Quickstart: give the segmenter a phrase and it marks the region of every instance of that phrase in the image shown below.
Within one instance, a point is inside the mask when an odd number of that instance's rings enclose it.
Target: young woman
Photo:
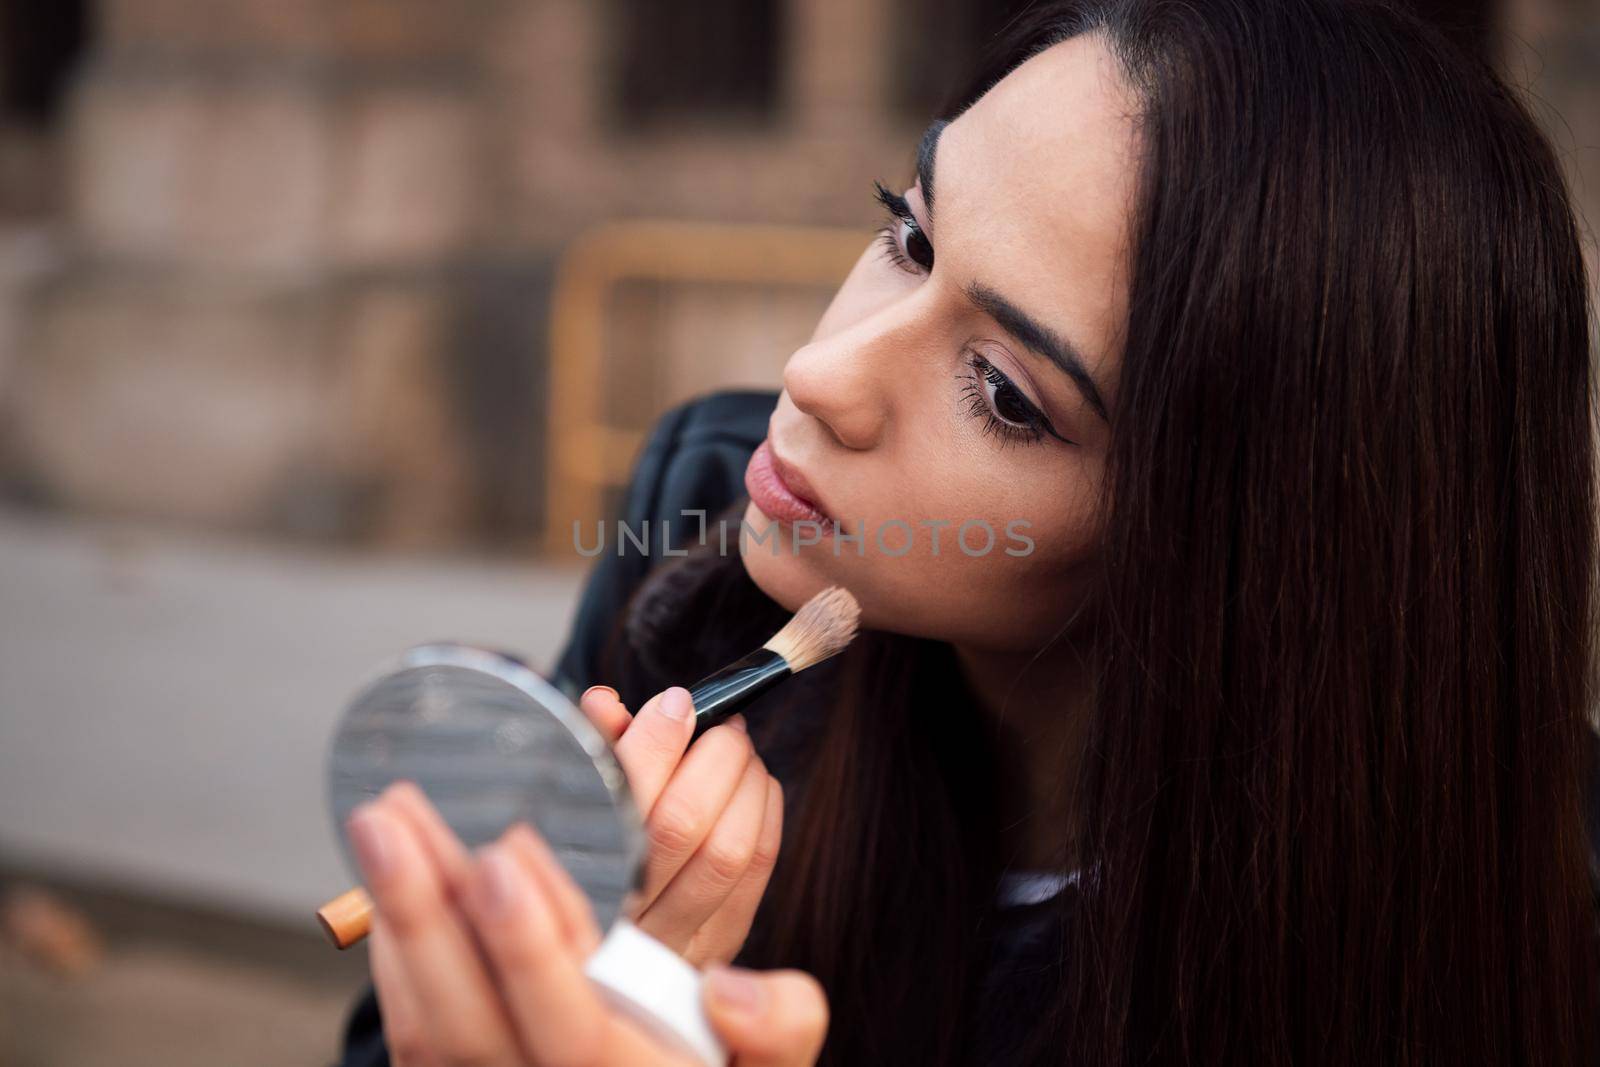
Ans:
[[[591,689],[582,705],[617,741],[658,844],[640,921],[696,962],[799,969],[818,979],[830,1013],[824,1063],[1288,1064],[1594,1063],[1598,1052],[1595,901],[1583,815],[1591,759],[1596,562],[1593,388],[1581,247],[1556,160],[1523,109],[1488,69],[1403,13],[1357,0],[1107,0],[1036,8],[920,144],[914,185],[878,193],[889,219],[785,374],[779,397],[720,396],[674,413],[651,442],[629,498],[634,519],[705,509],[748,524],[738,554],[696,545],[685,559],[606,559],[590,588],[561,676]],[[507,1037],[470,1062],[667,1062],[645,1042],[621,1057],[593,1034],[627,1027],[525,958],[430,973],[419,939],[478,921],[441,891],[372,946],[383,1025],[405,1033],[416,1063],[449,1063],[462,1012]],[[842,656],[793,680],[689,748],[682,691],[659,692],[752,647],[815,590],[836,582],[856,593],[867,630]],[[821,1034],[821,999],[800,976],[733,974],[769,1043],[760,1045],[711,1004],[741,1063],[807,1062]],[[388,885],[487,879],[484,860],[422,858],[424,835]],[[564,916],[560,878],[529,859],[524,913]],[[427,804],[400,794],[367,814],[389,832],[427,827]],[[379,1026],[375,1003],[352,1020],[352,1045]],[[747,459],[748,504],[723,479]],[[451,982],[451,1012],[417,990]],[[380,920],[404,893],[378,892]]]

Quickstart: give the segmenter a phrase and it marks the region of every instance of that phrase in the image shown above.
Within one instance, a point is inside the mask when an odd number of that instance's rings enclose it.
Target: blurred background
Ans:
[[[909,184],[914,140],[985,41],[1021,4],[968,0],[0,0],[0,1065],[329,1064],[365,970],[364,948],[340,955],[321,943],[311,911],[346,884],[323,803],[323,753],[341,704],[373,664],[417,641],[446,637],[520,650],[544,666],[559,648],[584,572],[570,524],[606,514],[649,423],[671,404],[717,387],[773,388],[876,223],[870,181]],[[1559,148],[1586,216],[1600,219],[1600,0],[1441,0],[1417,5],[1523,87]]]

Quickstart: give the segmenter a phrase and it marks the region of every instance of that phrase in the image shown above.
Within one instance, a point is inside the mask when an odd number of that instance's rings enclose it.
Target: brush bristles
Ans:
[[[778,654],[788,663],[791,671],[798,673],[842,651],[856,635],[861,610],[854,596],[841,586],[831,586],[816,594],[805,603],[785,626],[765,644],[765,648]]]

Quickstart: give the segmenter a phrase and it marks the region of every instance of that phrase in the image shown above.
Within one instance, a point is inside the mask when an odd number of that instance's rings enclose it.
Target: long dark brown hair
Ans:
[[[1097,695],[1072,829],[1087,881],[1062,900],[1063,956],[1052,1009],[1017,1020],[1037,1062],[1088,1064],[1578,1064],[1598,1056],[1595,916],[1582,818],[1595,684],[1595,434],[1584,264],[1558,164],[1523,108],[1487,67],[1400,11],[1343,0],[1121,0],[1035,8],[946,112],[953,116],[1024,58],[1075,33],[1101,32],[1140,95],[1141,176],[1130,255],[1131,298],[1104,489],[1103,616],[1093,647]],[[744,957],[747,962],[802,967],[823,980],[834,1012],[827,1062],[941,1064],[964,1056],[994,895],[996,751],[940,644],[870,633],[796,698],[823,703],[779,867]]]

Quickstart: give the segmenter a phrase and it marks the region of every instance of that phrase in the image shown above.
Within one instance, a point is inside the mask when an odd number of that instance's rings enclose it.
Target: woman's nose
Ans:
[[[871,320],[823,338],[818,338],[796,351],[785,366],[783,377],[785,391],[799,410],[823,423],[842,446],[855,450],[868,450],[878,444],[894,409],[894,366],[907,367],[905,358],[896,358],[896,331],[873,330]]]

